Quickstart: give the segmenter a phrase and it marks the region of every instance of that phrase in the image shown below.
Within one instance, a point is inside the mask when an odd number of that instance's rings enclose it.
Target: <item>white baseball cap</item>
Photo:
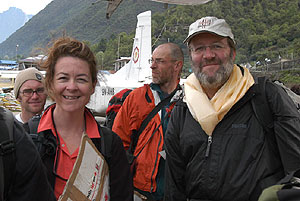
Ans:
[[[187,38],[182,42],[186,43],[190,43],[188,42],[196,35],[203,32],[208,32],[216,34],[220,36],[227,37],[229,37],[235,44],[234,36],[231,30],[231,29],[224,19],[219,19],[215,17],[208,16],[200,19],[199,19],[190,25],[189,29],[189,33]]]

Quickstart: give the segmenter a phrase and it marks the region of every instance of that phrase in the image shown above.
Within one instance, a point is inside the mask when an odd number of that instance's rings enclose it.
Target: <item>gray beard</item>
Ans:
[[[193,71],[196,77],[199,81],[201,85],[203,88],[212,89],[217,89],[219,88],[227,81],[231,74],[232,73],[234,64],[232,59],[230,58],[225,64],[221,64],[220,67],[221,68],[217,71],[215,76],[211,77],[202,72],[200,67],[195,68],[193,64]]]

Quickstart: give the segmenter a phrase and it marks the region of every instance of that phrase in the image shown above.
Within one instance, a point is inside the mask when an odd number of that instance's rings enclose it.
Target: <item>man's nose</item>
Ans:
[[[39,98],[39,96],[37,92],[38,91],[33,91],[33,93],[31,97],[33,99]]]
[[[209,47],[206,47],[203,53],[203,58],[208,59],[214,58],[215,56],[215,52],[211,50],[212,49],[208,46]]]
[[[157,63],[154,61],[152,61],[150,67],[152,69],[156,68],[157,66],[156,67]]]

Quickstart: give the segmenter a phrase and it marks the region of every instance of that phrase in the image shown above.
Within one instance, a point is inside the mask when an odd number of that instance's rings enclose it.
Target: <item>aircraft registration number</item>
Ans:
[[[103,96],[108,95],[114,95],[115,93],[115,92],[114,88],[108,87],[106,88],[102,88],[102,94]]]

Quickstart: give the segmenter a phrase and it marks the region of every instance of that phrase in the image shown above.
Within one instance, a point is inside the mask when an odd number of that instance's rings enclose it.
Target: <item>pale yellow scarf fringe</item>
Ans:
[[[251,86],[254,84],[254,80],[248,69],[244,67],[244,77],[238,66],[234,65],[233,71],[227,82],[220,88],[210,101],[207,96],[203,91],[201,86],[194,73],[190,75],[184,85],[185,96],[185,100],[192,115],[195,120],[198,121],[204,131],[209,135],[211,135],[216,126],[223,118],[236,102],[240,100]]]

